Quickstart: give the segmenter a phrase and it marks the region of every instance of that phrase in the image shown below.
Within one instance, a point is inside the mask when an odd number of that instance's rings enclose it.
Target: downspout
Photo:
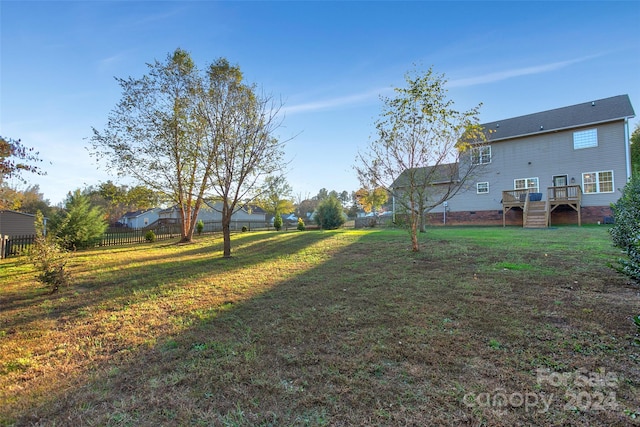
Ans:
[[[632,173],[630,153],[631,153],[630,148],[630,144],[629,125],[628,118],[625,118],[624,126],[625,136],[625,150],[626,170],[627,180],[624,182],[628,182],[631,178]]]

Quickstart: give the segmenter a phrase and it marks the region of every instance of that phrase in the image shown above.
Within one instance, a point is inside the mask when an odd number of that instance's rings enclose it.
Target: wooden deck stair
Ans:
[[[547,202],[543,201],[528,201],[525,205],[525,209],[523,214],[524,218],[523,228],[548,228],[548,213]]]

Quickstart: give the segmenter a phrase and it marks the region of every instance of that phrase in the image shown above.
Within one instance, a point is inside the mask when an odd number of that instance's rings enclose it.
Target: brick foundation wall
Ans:
[[[446,225],[503,225],[502,210],[485,211],[447,212],[446,219]],[[596,224],[599,220],[602,224],[606,217],[612,217],[612,212],[609,206],[590,206],[581,208],[581,214],[582,224]],[[577,225],[578,221],[577,212],[568,206],[561,206],[552,211],[550,219],[551,225]],[[506,216],[506,224],[511,225],[522,226],[522,211],[518,209],[511,209]],[[443,213],[432,213],[428,215],[429,225],[445,225],[443,221]]]

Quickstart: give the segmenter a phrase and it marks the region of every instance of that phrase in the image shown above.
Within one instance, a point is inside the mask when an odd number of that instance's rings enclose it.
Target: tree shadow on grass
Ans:
[[[18,291],[2,295],[2,312],[13,314],[3,316],[0,328],[12,334],[26,326],[44,319],[67,323],[99,307],[116,310],[126,305],[132,305],[141,300],[147,299],[156,294],[166,294],[178,290],[188,282],[198,281],[217,273],[230,273],[237,269],[247,269],[258,263],[272,262],[283,256],[300,251],[331,236],[331,234],[319,232],[278,234],[271,233],[246,233],[234,236],[234,258],[222,259],[222,242],[220,238],[204,239],[193,245],[178,247],[174,244],[162,244],[154,248],[141,248],[137,251],[128,252],[132,257],[131,262],[113,261],[92,262],[92,257],[109,253],[102,250],[79,253],[70,270],[74,278],[73,284],[52,295],[47,288],[34,283],[37,288],[26,294]],[[215,277],[209,282],[215,288]],[[37,307],[45,305],[42,310]]]
[[[503,389],[522,393],[536,390],[535,361],[601,364],[607,350],[577,357],[571,351],[560,346],[581,330],[576,320],[574,329],[554,330],[554,337],[536,340],[545,325],[537,323],[532,301],[548,291],[546,282],[531,282],[527,288],[504,291],[491,280],[477,278],[466,246],[458,252],[447,243],[441,256],[436,241],[431,254],[408,252],[405,235],[390,236],[385,242],[379,234],[325,234],[303,242],[286,241],[292,259],[278,269],[269,269],[250,286],[239,289],[232,298],[183,308],[189,322],[174,330],[157,329],[154,345],[119,350],[93,362],[90,373],[84,372],[59,390],[50,390],[43,404],[20,413],[17,425],[83,424],[87,420],[96,425],[473,425],[550,425],[560,419],[570,425],[622,425],[625,420],[619,411],[581,413],[568,411],[558,404],[548,413],[516,407],[482,410],[465,404],[464,396]],[[216,261],[216,265],[229,265],[240,282],[243,272],[262,262],[277,264],[278,256],[261,252],[259,239],[247,246],[256,256]],[[636,385],[620,384],[620,402],[628,402],[640,379],[637,374],[629,377]],[[159,296],[157,308],[167,304],[174,294]],[[331,256],[317,253],[316,244],[325,245]],[[282,246],[275,241],[263,250],[268,253]],[[553,310],[568,316],[569,307],[557,306]],[[518,281],[525,280],[526,271],[513,273]],[[622,339],[625,328],[609,331]],[[208,298],[206,292],[192,296],[195,301]],[[462,270],[454,265],[461,260],[467,264]],[[507,286],[510,275],[499,276]],[[308,264],[304,252],[312,259]]]

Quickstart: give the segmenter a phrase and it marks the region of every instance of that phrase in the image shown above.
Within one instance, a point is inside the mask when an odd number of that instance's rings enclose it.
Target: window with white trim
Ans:
[[[528,189],[534,192],[539,192],[539,181],[538,177],[533,177],[531,178],[523,178],[514,180],[514,189],[517,190],[524,189]]]
[[[584,194],[605,193],[610,193],[614,191],[613,170],[608,171],[590,172],[582,174],[582,186]]]
[[[477,194],[485,194],[489,193],[489,182],[479,182],[476,184],[477,188]]]
[[[483,146],[481,147],[476,147],[472,148],[472,163],[475,165],[483,164],[487,164],[491,163],[491,146]]]
[[[597,147],[598,145],[597,133],[597,129],[589,129],[582,131],[577,131],[573,133],[573,138],[574,150],[582,149],[586,148]]]

